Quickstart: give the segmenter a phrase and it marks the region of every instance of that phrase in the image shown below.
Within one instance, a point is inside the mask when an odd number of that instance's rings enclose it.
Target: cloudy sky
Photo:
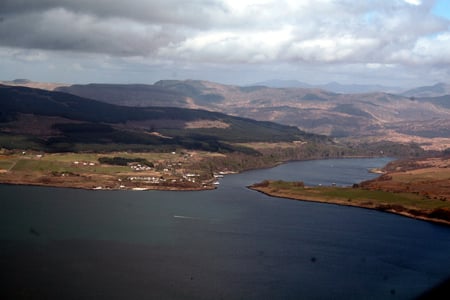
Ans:
[[[99,82],[122,83],[152,83],[160,79],[201,79],[241,85],[272,79],[293,79],[314,84],[336,81],[343,83],[378,84],[407,87],[442,82],[450,83],[450,1],[442,0],[189,0],[0,0],[0,80],[25,78],[37,81],[77,83]]]

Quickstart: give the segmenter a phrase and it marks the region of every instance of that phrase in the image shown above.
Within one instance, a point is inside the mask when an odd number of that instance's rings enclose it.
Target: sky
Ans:
[[[161,79],[199,79],[231,84],[244,85],[272,79],[296,80],[313,84],[321,84],[334,81],[346,84],[377,84],[401,87],[413,87],[441,82],[450,83],[450,0],[242,0],[58,0],[0,0],[0,80],[23,78],[35,81],[73,83],[153,83]]]

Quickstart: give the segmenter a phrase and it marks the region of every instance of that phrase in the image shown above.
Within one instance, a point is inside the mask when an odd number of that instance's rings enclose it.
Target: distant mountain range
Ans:
[[[219,111],[229,114],[258,120],[271,121],[292,126],[296,126],[305,131],[337,137],[349,137],[385,139],[400,141],[415,141],[428,143],[430,138],[450,138],[450,117],[449,96],[419,98],[380,92],[360,94],[347,94],[335,93],[315,88],[272,88],[265,86],[251,86],[245,87],[220,84],[206,81],[182,80],[163,80],[151,85],[146,86],[126,85],[77,85],[59,88],[59,90],[81,96],[117,104],[132,106],[171,106]]]
[[[326,84],[318,85],[313,85],[295,80],[271,80],[267,81],[258,82],[251,85],[256,86],[264,86],[276,88],[312,88],[321,89],[332,92],[337,93],[345,93],[349,94],[360,93],[381,92],[392,93],[401,93],[404,89],[397,87],[377,85],[348,84],[341,84],[337,82],[331,82]]]
[[[120,84],[95,84],[64,86],[57,87],[56,90],[67,93],[112,104],[133,107],[172,107],[207,110],[262,121],[268,121],[296,127],[306,132],[353,140],[358,143],[366,141],[388,140],[407,143],[416,142],[427,148],[450,148],[450,97],[447,93],[447,85],[442,84],[410,90],[402,94],[397,94],[382,92],[358,93],[338,93],[316,88],[306,87],[273,88],[264,85],[246,86],[226,85],[207,81],[191,80],[161,80],[152,85]],[[437,95],[424,97],[419,95]]]
[[[295,80],[269,80],[255,83],[249,86],[264,86],[276,88],[312,88],[321,89],[332,92],[337,93],[349,94],[381,92],[393,94],[399,94],[408,97],[434,97],[448,95],[450,94],[450,84],[439,83],[429,86],[423,86],[410,89],[405,91],[404,88],[392,86],[374,85],[350,84],[341,84],[337,82],[332,82],[325,84],[317,85],[313,85]]]
[[[450,84],[442,83],[438,83],[428,86],[422,86],[406,90],[402,87],[366,84],[343,84],[336,82],[332,82],[325,84],[314,85],[295,80],[285,80],[273,79],[275,80],[260,81],[243,87],[255,87],[290,88],[297,88],[320,89],[334,93],[351,94],[381,92],[402,95],[408,97],[434,97],[448,95],[450,94]],[[73,89],[78,85],[74,85],[63,83],[57,83],[35,82],[25,79],[15,79],[11,81],[0,81],[0,84],[18,86],[22,86],[52,90],[59,89],[63,91],[65,87],[69,86]],[[115,87],[116,91],[120,93],[120,88],[131,86],[128,84],[94,84],[88,84],[98,89]],[[133,84],[136,90],[152,88],[155,85],[147,84]],[[121,96],[116,96],[114,93],[109,96],[114,96],[117,98],[124,98]]]

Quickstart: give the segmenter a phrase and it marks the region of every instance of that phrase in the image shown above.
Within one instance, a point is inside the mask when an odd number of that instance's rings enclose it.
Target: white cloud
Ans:
[[[71,66],[71,70],[76,71],[82,71],[84,70],[83,66],[79,63],[73,63]]]
[[[31,62],[29,63],[36,62],[40,62],[47,61],[49,58],[48,54],[44,51],[40,50],[24,50],[20,49],[18,50],[14,50],[12,55],[15,59],[26,62]]]
[[[418,40],[411,52],[412,59],[417,63],[428,64],[426,63],[435,64],[450,64],[450,33],[446,32],[438,35],[434,37],[425,37]]]
[[[371,63],[367,63],[366,66],[369,69],[374,69],[374,70],[386,68],[393,68],[396,66],[393,64],[387,64]]]
[[[404,0],[405,2],[412,5],[416,5],[417,6],[422,4],[422,1],[420,0]]]

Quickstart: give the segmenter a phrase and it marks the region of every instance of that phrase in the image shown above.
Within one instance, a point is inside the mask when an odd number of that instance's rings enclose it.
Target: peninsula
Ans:
[[[250,188],[271,196],[306,201],[310,201],[358,207],[378,210],[442,224],[450,225],[450,157],[440,157],[438,158],[430,158],[403,160],[391,162],[383,169],[384,174],[375,179],[363,182],[350,187],[320,186],[312,187],[306,186],[301,182],[289,182],[273,180],[267,180],[254,184]]]

